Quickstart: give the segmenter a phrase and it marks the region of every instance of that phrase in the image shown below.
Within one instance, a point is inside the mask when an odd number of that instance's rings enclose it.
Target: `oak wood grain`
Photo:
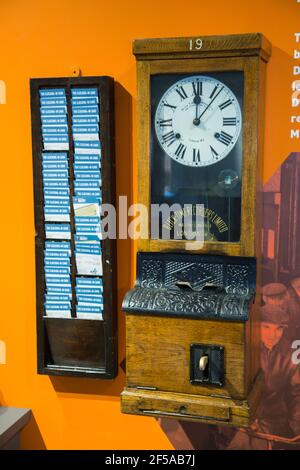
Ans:
[[[260,373],[256,378],[251,392],[245,400],[234,400],[229,398],[209,396],[200,396],[189,394],[147,390],[143,390],[127,386],[123,391],[121,395],[121,409],[123,413],[136,414],[144,416],[159,417],[157,416],[196,422],[205,422],[211,424],[225,425],[244,427],[249,426],[253,418],[259,402],[263,386],[263,377]]]
[[[243,399],[248,395],[247,380],[245,374],[245,324],[234,322],[158,317],[147,315],[127,315],[126,328],[126,355],[127,359],[126,384],[131,387],[141,386],[146,387],[154,387],[160,390],[187,393],[198,395],[210,395],[232,397],[238,399]],[[220,387],[194,384],[190,383],[190,344],[216,344],[225,348],[225,387]]]

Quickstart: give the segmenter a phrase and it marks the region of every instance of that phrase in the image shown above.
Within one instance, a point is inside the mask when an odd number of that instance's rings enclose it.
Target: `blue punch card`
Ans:
[[[73,87],[72,89],[71,87],[71,92],[72,98],[77,97],[94,97],[98,96],[98,89],[96,88],[89,87],[85,88]]]

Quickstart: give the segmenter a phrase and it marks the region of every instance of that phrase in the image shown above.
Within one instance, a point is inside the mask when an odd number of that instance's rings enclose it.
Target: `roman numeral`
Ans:
[[[163,105],[172,109],[176,110],[176,106],[168,104],[165,100],[163,103]]]
[[[202,95],[202,82],[198,81],[194,82],[192,82],[193,89],[194,95]]]
[[[230,118],[226,117],[227,118],[223,117],[223,126],[236,126],[237,122],[237,118],[233,117],[228,117]]]
[[[177,88],[176,87],[176,92],[178,93],[182,100],[186,99],[187,97],[187,95],[183,87],[181,86]]]
[[[218,154],[212,146],[210,146],[211,152],[214,159],[218,158],[219,155]]]
[[[169,146],[176,140],[176,137],[173,131],[171,131],[167,133],[163,135],[162,134],[162,138],[164,143],[168,143],[168,147]]]
[[[220,109],[222,110],[226,108],[227,107],[232,104],[232,102],[230,99],[226,101],[220,105],[219,106]]]
[[[185,154],[186,150],[187,147],[181,143],[180,143],[177,148],[175,152],[176,157],[177,156],[182,158],[180,159],[183,159]]]
[[[198,149],[193,148],[193,161],[194,163],[199,162],[201,161],[200,156],[200,150]]]
[[[213,98],[215,94],[218,89],[218,86],[216,85],[209,98],[212,99]]]
[[[220,134],[216,134],[215,137],[222,143],[227,146],[229,145],[233,138],[234,137],[230,135],[223,131],[222,130]]]
[[[165,127],[172,126],[172,119],[166,119],[164,120],[160,120],[159,123],[160,127]]]

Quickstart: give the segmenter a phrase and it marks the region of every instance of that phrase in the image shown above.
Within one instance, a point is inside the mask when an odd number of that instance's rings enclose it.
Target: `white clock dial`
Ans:
[[[235,145],[240,135],[242,124],[241,110],[236,96],[226,85],[211,77],[198,75],[185,78],[177,82],[166,91],[159,102],[155,115],[155,128],[158,141],[163,150],[173,159],[184,165],[196,167],[203,167],[217,163],[226,157]]]

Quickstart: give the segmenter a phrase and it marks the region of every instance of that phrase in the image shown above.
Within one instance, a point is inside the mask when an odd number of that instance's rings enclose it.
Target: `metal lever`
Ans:
[[[199,368],[202,372],[203,371],[206,369],[208,362],[208,356],[206,355],[204,356],[202,356],[199,360]]]
[[[174,284],[179,287],[183,289],[189,289],[194,290],[191,284],[189,283],[191,282],[185,281],[179,281],[179,280]]]

